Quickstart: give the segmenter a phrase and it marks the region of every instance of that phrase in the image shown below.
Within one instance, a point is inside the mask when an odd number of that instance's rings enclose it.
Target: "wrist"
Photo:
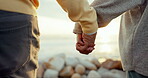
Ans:
[[[94,32],[92,33],[83,33],[87,35],[92,35],[97,33],[98,32]]]

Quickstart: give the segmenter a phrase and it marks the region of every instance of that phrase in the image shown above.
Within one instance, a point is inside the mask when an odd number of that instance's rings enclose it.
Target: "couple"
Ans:
[[[72,21],[76,22],[74,30],[74,33],[77,34],[77,39],[76,48],[79,52],[84,54],[88,54],[94,50],[95,43],[95,38],[97,33],[97,29],[106,26],[110,21],[119,16],[122,15],[121,22],[119,38],[119,44],[121,57],[122,61],[122,65],[124,69],[127,73],[127,78],[148,78],[148,59],[147,61],[148,55],[148,21],[147,23],[148,17],[148,1],[146,0],[94,0],[94,1],[90,6],[87,1],[88,0],[57,0],[57,1],[61,6],[63,10],[67,12],[69,17]],[[38,66],[37,53],[39,49],[39,35],[40,35],[37,23],[37,18],[36,9],[38,8],[39,4],[38,0],[0,0],[0,63],[0,78],[6,77],[10,78],[14,77],[15,78],[35,78],[36,76],[36,70]]]

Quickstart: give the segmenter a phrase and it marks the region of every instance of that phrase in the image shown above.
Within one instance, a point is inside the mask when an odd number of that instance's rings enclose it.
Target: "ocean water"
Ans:
[[[76,35],[72,33],[74,25],[74,23],[68,19],[67,15],[61,8],[56,1],[57,0],[40,0],[40,6],[38,10],[37,9],[38,14],[38,18],[39,26],[41,34],[40,38],[41,40],[40,46],[41,44],[41,46],[39,54],[39,60],[42,60],[47,59],[47,58],[60,53],[64,53],[68,56],[84,57],[88,57],[105,58],[120,58],[119,54],[118,41],[119,25],[120,21],[120,17],[112,21],[107,27],[101,28],[98,31],[95,48],[96,48],[91,54],[87,55],[80,54],[79,52],[75,50],[76,36]],[[90,4],[92,1],[93,0],[89,0]]]

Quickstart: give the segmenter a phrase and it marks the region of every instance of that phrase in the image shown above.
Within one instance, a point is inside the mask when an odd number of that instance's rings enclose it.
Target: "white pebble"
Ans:
[[[87,68],[87,69],[92,70],[96,70],[97,68],[95,65],[90,62],[85,60],[79,59],[80,63],[81,64]]]
[[[82,77],[80,78],[87,78],[87,76],[86,75],[82,75]]]
[[[58,78],[58,71],[50,69],[47,69],[44,74],[44,78]]]
[[[100,67],[97,72],[102,76],[105,74],[103,73],[109,72],[109,70],[105,68],[101,67]]]
[[[91,60],[91,64],[92,62],[95,66],[96,64],[96,67],[100,67],[101,65],[99,61],[97,61],[99,60],[95,58],[91,58],[90,62]]]
[[[101,78],[101,75],[95,71],[93,70],[91,71],[90,71],[87,77],[88,78]]]
[[[81,75],[77,73],[73,74],[71,78],[81,78]]]
[[[85,73],[85,67],[83,65],[79,64],[75,67],[75,72],[81,74],[81,75]]]
[[[59,71],[61,71],[61,70],[64,66],[65,62],[63,58],[59,57],[54,57],[50,59],[48,63],[49,65],[50,66],[47,68],[52,69]]]
[[[66,65],[69,66],[75,67],[79,62],[76,58],[72,57],[67,57],[66,60]]]
[[[66,57],[65,53],[61,53],[54,56],[55,57],[60,57],[64,59],[66,58]]]
[[[120,70],[114,69],[112,69],[111,72],[119,75],[120,77],[121,78],[126,78],[126,73]]]

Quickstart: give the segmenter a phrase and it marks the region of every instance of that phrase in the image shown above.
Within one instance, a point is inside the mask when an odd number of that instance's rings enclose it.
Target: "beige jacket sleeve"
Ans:
[[[63,10],[67,12],[69,17],[72,21],[77,22],[81,25],[78,26],[82,26],[77,28],[82,28],[83,33],[92,33],[97,32],[98,26],[97,21],[97,17],[96,12],[94,8],[89,6],[89,2],[88,4],[87,0],[57,0],[57,1],[63,9]]]
[[[79,34],[83,33],[81,26],[79,23],[75,23],[75,28],[74,26],[73,33],[75,34]]]

